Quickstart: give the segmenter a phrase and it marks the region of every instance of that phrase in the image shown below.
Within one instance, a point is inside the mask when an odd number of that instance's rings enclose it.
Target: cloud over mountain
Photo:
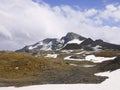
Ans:
[[[74,32],[79,34],[83,36],[90,37],[94,39],[96,39],[100,38],[113,43],[120,44],[120,40],[117,38],[120,38],[120,25],[119,27],[120,19],[120,5],[116,5],[112,4],[111,5],[107,5],[102,9],[100,10],[92,8],[88,9],[80,9],[75,9],[70,6],[67,5],[57,6],[52,7],[48,4],[42,1],[39,1],[39,3],[35,2],[31,0],[0,0],[0,41],[1,39],[0,49],[9,49],[14,50],[22,47],[26,44],[30,44],[40,40],[47,37],[60,37],[64,35],[65,33],[70,32]]]

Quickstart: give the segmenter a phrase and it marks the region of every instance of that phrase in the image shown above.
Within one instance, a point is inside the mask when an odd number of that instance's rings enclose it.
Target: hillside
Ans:
[[[71,83],[69,84],[76,83],[99,83],[105,80],[106,78],[107,77],[103,77],[95,76],[93,72],[90,72],[93,69],[81,68],[70,65],[70,63],[59,59],[53,59],[41,57],[35,57],[30,55],[26,53],[22,53],[6,52],[2,53],[0,53],[0,86],[22,86],[38,84],[56,84]],[[89,69],[90,71],[88,71]]]

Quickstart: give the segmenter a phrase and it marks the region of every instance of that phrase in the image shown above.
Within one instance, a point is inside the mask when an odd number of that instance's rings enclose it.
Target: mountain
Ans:
[[[62,47],[64,42],[61,40],[54,38],[49,38],[45,39],[32,45],[26,46],[23,48],[19,50],[16,51],[21,52],[29,52],[33,50],[42,50],[46,51],[51,50],[56,50]]]
[[[86,39],[86,38],[79,35],[75,33],[71,32],[70,32],[66,34],[67,35],[61,38],[62,39],[52,38],[48,38],[36,43],[32,45],[25,46],[25,47],[19,50],[16,51],[19,52],[30,52],[34,50],[38,50],[37,51],[41,50],[45,51],[52,50],[57,50],[62,49],[67,43],[71,43],[69,42],[73,40],[73,42],[76,38],[77,41],[82,41]]]
[[[41,51],[45,51],[54,50],[66,49],[68,50],[73,49],[77,49],[92,50],[96,50],[105,49],[116,50],[120,50],[120,45],[117,45],[105,42],[103,40],[99,39],[100,40],[95,40],[95,41],[90,38],[86,38],[82,36],[72,32],[70,32],[68,33],[60,39],[54,38],[48,38],[38,42],[32,45],[25,46],[25,47],[21,49],[16,51],[17,52],[26,52]]]

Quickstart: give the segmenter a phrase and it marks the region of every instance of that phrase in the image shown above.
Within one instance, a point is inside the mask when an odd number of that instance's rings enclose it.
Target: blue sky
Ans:
[[[120,4],[120,0],[41,0],[44,2],[53,7],[58,6],[67,5],[73,8],[74,9],[86,10],[94,8],[94,9],[103,10],[106,8],[106,5],[111,5],[109,4],[115,5],[119,5]],[[106,20],[103,21],[103,25],[118,26],[120,26],[119,22],[111,22],[111,19],[113,18]],[[36,0],[38,1],[40,0]]]
[[[65,5],[69,5],[73,7],[78,6],[81,8],[85,8],[83,9],[87,8],[85,9],[91,8],[95,8],[99,9],[103,8],[106,4],[114,4],[112,3],[116,4],[120,3],[120,0],[42,0],[52,6],[56,6]]]

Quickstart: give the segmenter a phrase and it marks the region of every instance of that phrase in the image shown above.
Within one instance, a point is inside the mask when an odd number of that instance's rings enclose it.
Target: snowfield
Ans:
[[[120,76],[119,78],[120,74],[120,69],[112,72],[99,73],[95,75],[103,76],[107,76],[110,78],[108,79],[107,80],[100,84],[68,84],[54,85],[41,85],[31,86],[18,88],[12,87],[1,87],[0,90],[120,90]]]
[[[72,56],[68,56],[63,59],[65,60],[69,60],[82,61],[90,61],[96,63],[100,63],[104,61],[111,60],[115,59],[117,57],[97,57],[94,55],[88,55],[84,58],[86,59],[81,59],[69,58]]]
[[[85,60],[94,62],[95,63],[100,63],[104,61],[111,60],[115,59],[117,57],[97,57],[94,55],[89,55],[85,57]]]

